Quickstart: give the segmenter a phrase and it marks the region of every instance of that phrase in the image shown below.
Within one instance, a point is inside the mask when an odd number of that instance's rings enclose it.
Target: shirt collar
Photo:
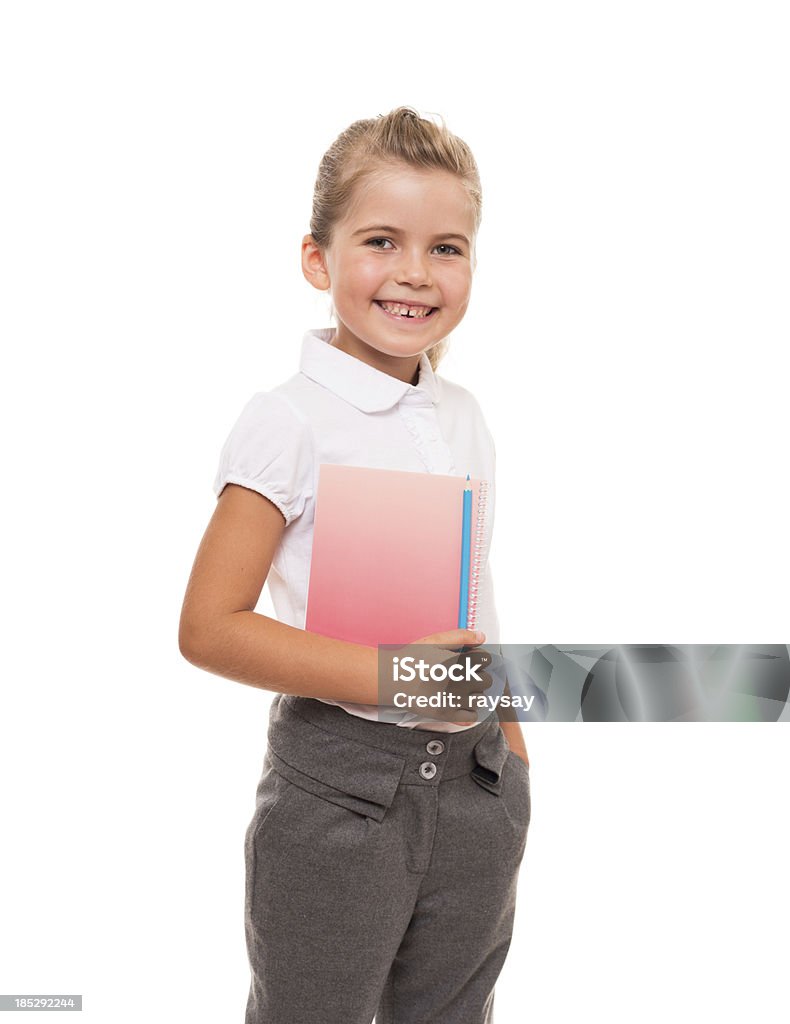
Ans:
[[[327,388],[363,412],[387,411],[408,395],[419,396],[422,392],[433,405],[438,403],[440,395],[438,379],[425,352],[420,354],[418,385],[412,385],[381,371],[337,348],[331,344],[336,332],[336,327],[309,329],[303,337],[300,366],[300,371],[311,379]]]

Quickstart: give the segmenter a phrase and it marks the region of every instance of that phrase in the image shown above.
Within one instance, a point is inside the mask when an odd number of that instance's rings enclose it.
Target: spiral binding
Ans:
[[[467,629],[476,629],[479,604],[481,577],[486,555],[485,547],[489,491],[489,481],[481,480],[479,486],[475,532],[472,538],[472,547],[470,561],[470,573],[467,624]]]

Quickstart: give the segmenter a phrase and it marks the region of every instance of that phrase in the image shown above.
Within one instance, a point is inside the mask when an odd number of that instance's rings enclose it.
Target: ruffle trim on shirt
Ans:
[[[426,469],[430,471],[431,465],[424,443],[417,429],[410,416],[401,407],[399,410],[401,417],[413,439],[414,445]]]
[[[455,468],[449,448],[444,444],[444,451],[435,450],[430,451],[426,442],[408,409],[401,406],[399,412],[401,419],[405,424],[413,440],[414,446],[427,471],[433,473],[446,473],[450,475],[455,475]]]

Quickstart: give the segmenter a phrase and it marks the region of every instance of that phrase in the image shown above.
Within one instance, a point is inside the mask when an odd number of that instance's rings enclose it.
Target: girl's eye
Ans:
[[[379,237],[377,238],[372,238],[367,240],[365,244],[384,251],[383,247],[375,243],[386,243],[391,244],[389,239]],[[450,254],[461,255],[460,250],[454,246],[445,243],[441,243],[435,247],[441,249],[450,250]],[[445,253],[440,254],[444,255]]]

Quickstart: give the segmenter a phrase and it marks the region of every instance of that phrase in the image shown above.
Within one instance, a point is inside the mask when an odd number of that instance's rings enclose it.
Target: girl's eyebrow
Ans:
[[[392,234],[402,234],[401,229],[392,226],[382,225],[374,225],[365,227],[353,232],[351,237],[362,234],[374,231],[380,231]],[[434,241],[439,239],[452,238],[460,240],[468,246],[471,245],[465,235],[458,233],[443,233],[433,236]]]

